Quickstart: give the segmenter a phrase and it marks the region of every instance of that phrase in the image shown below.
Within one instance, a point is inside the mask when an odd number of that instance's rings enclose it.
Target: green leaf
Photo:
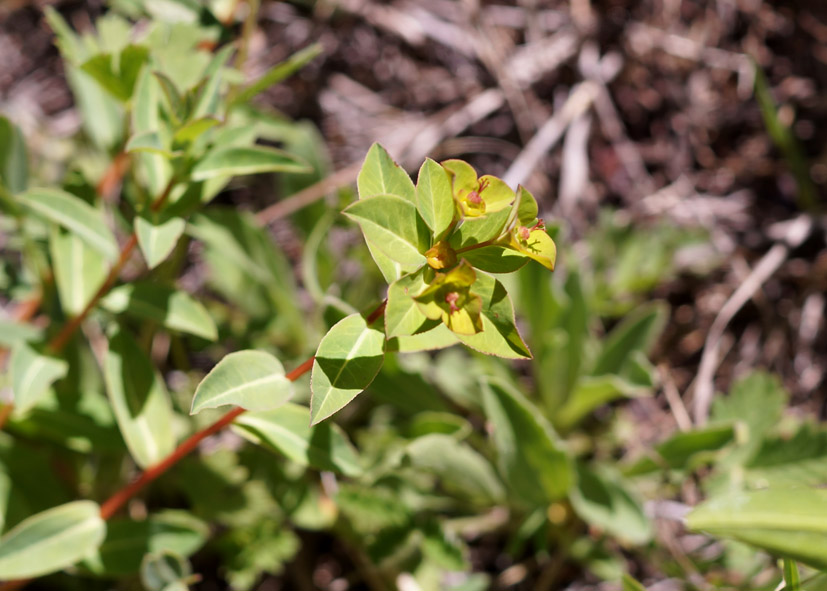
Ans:
[[[149,269],[152,269],[165,260],[174,249],[186,227],[186,223],[182,218],[173,217],[163,221],[153,221],[141,215],[134,218],[134,226],[139,246]]]
[[[529,257],[514,249],[498,245],[491,245],[461,253],[462,257],[466,259],[473,267],[491,273],[510,273],[519,270],[528,263]]]
[[[501,235],[511,212],[511,209],[503,209],[478,217],[466,217],[451,235],[449,241],[450,246],[456,250],[476,245],[495,239]]]
[[[140,565],[140,577],[142,585],[149,591],[188,591],[189,583],[192,576],[192,570],[188,561],[178,553],[170,550],[162,550],[157,552],[148,553],[143,558]]]
[[[362,473],[361,459],[343,431],[332,422],[328,422],[311,426],[311,418],[310,409],[290,402],[276,410],[245,413],[235,420],[234,425],[241,434],[252,441],[284,455],[301,466],[310,466],[319,470],[332,470],[348,476],[357,476]]]
[[[377,195],[396,195],[416,205],[416,190],[413,183],[405,170],[400,167],[380,144],[374,143],[368,152],[357,179],[357,186],[360,200]]]
[[[28,183],[28,158],[25,141],[19,128],[6,117],[0,116],[0,182],[12,195],[25,191]]]
[[[424,270],[410,275],[406,275],[391,284],[388,289],[387,302],[384,313],[386,334],[388,338],[412,335],[416,333],[426,325],[429,321],[413,298],[427,288],[427,283],[423,280]]]
[[[161,377],[156,372],[151,361],[134,340],[125,331],[119,331],[110,340],[104,364],[104,374],[108,395],[119,427],[125,442],[135,462],[143,468],[153,465],[167,456],[175,448],[175,438],[172,427],[173,413],[167,390]]]
[[[140,71],[147,59],[149,52],[146,47],[130,45],[117,54],[113,55],[102,53],[91,58],[80,66],[81,70],[90,76],[112,95],[122,102],[128,101],[132,96]]]
[[[164,157],[169,160],[176,155],[164,142],[158,132],[153,130],[137,133],[129,138],[124,148],[127,153],[138,153]]]
[[[482,299],[483,304],[482,313],[483,331],[473,335],[457,335],[462,342],[472,348],[482,353],[512,359],[531,358],[531,353],[516,328],[514,312],[510,297],[501,283],[492,277],[481,272],[477,272],[477,280],[471,288],[472,293],[479,295]]]
[[[753,486],[762,488],[778,486],[820,486],[827,483],[827,431],[805,424],[791,437],[776,437],[764,439],[763,444],[745,465],[745,481]],[[754,434],[750,432],[745,435],[749,446]],[[739,436],[739,443],[743,443]]]
[[[139,571],[144,554],[168,551],[184,556],[189,556],[198,550],[206,541],[210,533],[210,529],[207,523],[184,511],[170,510],[150,515],[148,519],[141,521],[122,519],[111,520],[108,524],[105,539],[96,552],[84,561],[83,566],[94,574],[110,576],[125,576]]]
[[[95,551],[105,537],[106,524],[99,514],[100,508],[96,503],[89,501],[75,501],[48,510],[29,517],[0,538],[0,579],[9,580],[36,577],[61,570],[78,562]]]
[[[68,372],[69,367],[66,361],[40,354],[24,342],[19,342],[13,350],[10,362],[10,368],[15,407],[15,414],[19,416],[35,406],[48,391],[49,387],[56,381],[64,377]]]
[[[160,85],[162,91],[168,102],[173,121],[176,124],[185,118],[187,108],[179,90],[175,83],[164,73],[157,71],[153,71],[152,73]]]
[[[209,116],[216,116],[219,107],[222,78],[222,68],[226,63],[235,48],[233,44],[227,44],[215,52],[202,75],[198,93],[191,113],[190,118],[196,120]]]
[[[455,210],[455,206],[452,195],[450,178],[446,170],[428,157],[420,168],[416,188],[416,203],[419,214],[430,229],[435,240],[448,229],[452,222]]]
[[[715,452],[721,449],[732,441],[734,437],[734,431],[731,424],[719,424],[676,434],[656,446],[655,451],[663,462],[658,462],[650,458],[645,458],[626,470],[626,475],[635,475],[654,471],[662,467],[677,470],[693,469],[696,459],[703,458],[711,452]]]
[[[624,574],[622,578],[622,591],[646,591],[646,589],[643,585],[628,574]]]
[[[132,118],[132,131],[136,136],[148,132],[157,132],[161,127],[160,107],[161,97],[160,83],[152,74],[149,68],[144,68],[137,82],[133,99]],[[142,180],[152,195],[159,195],[168,182],[172,174],[172,168],[167,156],[149,153],[140,153],[135,155],[137,176]],[[162,143],[158,138],[158,145]]]
[[[800,591],[801,585],[800,576],[798,566],[794,560],[783,558],[783,567],[784,591]]]
[[[248,410],[262,411],[275,409],[286,403],[293,394],[292,382],[286,378],[283,366],[277,358],[263,351],[246,350],[228,354],[216,365],[197,387],[192,403],[190,414],[195,414],[204,409],[228,405],[238,406]]]
[[[457,441],[454,437],[443,434],[433,433],[417,438],[407,446],[406,453],[412,465],[431,472],[439,478],[441,483],[449,493],[456,493],[470,499],[484,503],[497,503],[504,498],[505,492],[502,484],[491,465],[486,459],[467,444]]]
[[[195,335],[208,340],[217,340],[217,329],[207,310],[187,293],[162,284],[143,282],[136,282],[115,288],[100,302],[103,308],[115,314],[126,313],[144,319],[158,322],[167,328]]]
[[[353,314],[335,324],[321,341],[315,356],[311,377],[311,424],[316,424],[338,411],[369,386],[379,371],[383,363],[385,338],[382,332],[368,326],[361,314]]]
[[[643,544],[652,538],[652,526],[645,514],[642,504],[621,477],[607,469],[595,470],[577,462],[577,485],[570,491],[570,499],[573,507],[579,516],[592,525],[600,528],[613,536],[635,544]]]
[[[195,141],[206,132],[210,129],[222,123],[213,116],[208,116],[190,121],[177,129],[173,135],[173,145],[186,145]]]
[[[363,198],[347,207],[343,213],[359,224],[367,240],[393,261],[400,263],[402,270],[406,272],[414,271],[425,264],[426,260],[422,252],[427,249],[427,236],[423,236],[423,229],[414,203],[393,195],[375,195],[368,198]]]
[[[497,454],[499,468],[504,480],[523,501],[533,505],[544,505],[564,497],[575,480],[569,457],[553,430],[536,407],[523,397],[519,392],[498,380],[491,379],[483,383],[483,401],[486,417],[491,423],[491,434]]]
[[[531,229],[524,226],[517,226],[512,230],[510,246],[534,260],[538,262],[551,271],[553,271],[555,266],[557,251],[555,243],[543,228],[539,227],[535,229]]]
[[[34,325],[16,322],[9,320],[0,319],[0,346],[9,348],[20,342],[26,342],[40,339],[42,336],[42,331]]]
[[[105,261],[100,257],[99,253],[91,248],[75,234],[61,232],[55,228],[50,240],[50,248],[53,265],[53,270],[62,308],[68,315],[78,315],[85,307],[102,285],[108,274],[108,269]]]
[[[641,306],[630,314],[610,332],[591,372],[595,376],[607,374],[622,374],[626,363],[634,352],[641,351],[645,353],[649,350],[662,331],[668,314],[668,308],[661,302],[655,302]]]
[[[111,261],[117,259],[119,252],[118,246],[112,233],[105,223],[99,211],[76,196],[56,189],[32,189],[19,196],[20,202],[47,219],[60,225],[76,235]]]
[[[415,335],[394,337],[388,340],[386,348],[387,352],[412,352],[436,350],[451,346],[459,342],[457,335],[450,330],[446,325],[439,323],[435,328]]]
[[[314,43],[295,53],[285,60],[268,69],[265,73],[256,80],[243,88],[231,101],[231,106],[246,103],[259,94],[289,77],[321,54],[323,48],[320,43]]]
[[[586,376],[577,381],[565,403],[554,415],[555,424],[562,428],[568,428],[574,425],[599,406],[622,397],[632,397],[644,394],[648,391],[615,375],[603,375],[605,376],[592,377]]]
[[[746,492],[738,492],[710,499],[697,507],[687,516],[687,526],[693,530],[707,532],[714,535],[738,540],[779,555],[799,561],[819,569],[827,569],[827,490],[802,488],[780,488]]]
[[[515,208],[517,213],[517,220],[520,225],[526,226],[533,225],[538,215],[538,205],[536,200],[532,194],[522,186],[518,186],[517,195],[517,203]]]
[[[194,166],[191,177],[195,181],[201,181],[222,176],[233,176],[272,172],[289,172],[296,173],[307,172],[311,169],[302,161],[296,157],[277,149],[263,146],[235,146],[223,147],[219,146],[211,151]]]

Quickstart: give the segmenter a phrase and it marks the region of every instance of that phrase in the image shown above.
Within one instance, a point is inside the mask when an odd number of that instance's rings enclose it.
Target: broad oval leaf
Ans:
[[[423,253],[428,247],[427,229],[421,222],[414,204],[402,198],[389,195],[377,195],[357,201],[344,210],[345,215],[358,222],[366,238],[389,258],[399,263],[405,272],[412,272],[427,263]]]
[[[100,507],[92,501],[76,501],[50,509],[27,518],[0,538],[0,579],[17,579],[35,577],[58,571],[73,565],[92,553],[104,539],[107,524],[100,516]]]
[[[153,514],[143,521],[136,521],[128,519],[118,519],[109,521],[105,538],[97,551],[83,562],[83,566],[94,574],[110,576],[122,576],[138,572],[144,555],[151,552],[171,551],[186,557],[197,551],[205,543],[211,532],[207,523],[184,511],[170,510]]]
[[[362,473],[362,468],[360,458],[345,434],[335,423],[329,422],[310,426],[310,411],[306,407],[291,403],[287,403],[278,409],[270,411],[246,413],[235,420],[234,426],[245,438],[274,450],[303,466],[310,466],[319,470],[332,470],[348,476],[357,476]]]
[[[249,410],[272,410],[286,403],[293,394],[293,383],[286,378],[283,366],[277,358],[263,351],[245,350],[229,354],[222,359],[198,385],[193,399],[190,413],[195,414],[206,408],[214,408],[226,405],[234,405]]]
[[[398,196],[412,203],[416,203],[416,191],[413,183],[405,170],[400,167],[380,144],[374,143],[368,152],[357,179],[357,187],[360,200],[381,194]]]
[[[738,540],[782,556],[800,561],[820,569],[827,569],[827,490],[804,488],[780,488],[746,492],[738,492],[711,499],[696,507],[687,517],[687,526],[691,529]]]
[[[67,374],[69,366],[66,361],[47,356],[41,354],[24,342],[20,342],[15,347],[11,355],[10,367],[16,416],[22,415],[37,404],[40,399],[45,395],[52,384]]]
[[[117,243],[112,233],[105,223],[99,211],[76,196],[56,189],[32,189],[18,196],[20,202],[44,217],[62,226],[80,238],[111,261],[118,257],[119,251]]]
[[[231,146],[215,148],[196,164],[192,171],[192,180],[201,181],[217,177],[245,175],[269,172],[290,172],[299,173],[311,171],[310,167],[298,158],[292,155],[277,149],[261,146]]]
[[[208,340],[216,340],[218,331],[208,312],[201,303],[194,299],[187,293],[162,284],[136,282],[115,288],[101,302],[102,307],[112,313],[127,313],[137,317],[158,322],[167,328],[195,335]]]
[[[83,310],[98,290],[106,278],[108,273],[106,262],[97,253],[75,234],[61,232],[56,227],[50,238],[50,248],[53,264],[54,273],[62,308],[66,312],[71,315],[77,315]]]
[[[543,505],[561,498],[567,494],[574,481],[572,466],[568,454],[563,448],[552,428],[544,419],[541,412],[517,391],[501,381],[492,379],[483,383],[483,401],[485,414],[491,425],[491,434],[497,454],[499,467],[504,480],[523,501],[533,505]]]
[[[173,451],[175,442],[172,426],[173,412],[167,391],[162,379],[156,372],[151,361],[132,338],[125,331],[119,331],[109,340],[109,348],[104,361],[104,374],[108,395],[119,427],[125,442],[133,458],[138,465],[145,468],[156,463]]]
[[[338,411],[369,386],[379,371],[383,363],[385,338],[382,332],[368,326],[364,318],[359,314],[353,314],[343,319],[333,326],[321,341],[315,356],[311,377],[311,424],[316,424]]]
[[[446,170],[428,157],[420,168],[416,187],[417,203],[417,209],[424,221],[432,231],[435,240],[450,227],[453,218],[455,209],[451,186],[451,180]]]
[[[174,217],[164,221],[154,222],[144,217],[137,216],[134,221],[135,232],[137,237],[139,246],[147,264],[150,269],[154,268],[168,257],[178,242],[186,227],[186,223],[182,218]]]
[[[481,314],[483,325],[483,331],[473,335],[456,335],[462,342],[472,348],[482,353],[513,359],[532,358],[531,353],[517,330],[512,302],[502,283],[485,273],[477,272],[477,279],[470,290],[482,298],[483,305]]]

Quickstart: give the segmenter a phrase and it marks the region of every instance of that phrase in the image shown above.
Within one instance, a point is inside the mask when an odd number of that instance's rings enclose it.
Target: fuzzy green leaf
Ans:
[[[186,222],[181,218],[173,217],[163,221],[153,221],[145,217],[137,216],[134,221],[134,227],[140,249],[149,268],[152,269],[165,260],[176,246],[186,227]]]
[[[19,201],[40,215],[60,225],[76,235],[96,250],[105,256],[109,261],[113,261],[118,257],[119,251],[117,243],[112,233],[106,225],[100,212],[93,207],[74,195],[55,189],[32,189],[19,195]]]
[[[208,340],[215,340],[217,336],[217,328],[204,306],[185,292],[162,284],[136,282],[113,289],[101,302],[103,308],[113,313],[126,313],[141,318],[158,322],[167,328],[195,335]]]
[[[106,524],[100,516],[100,507],[92,501],[76,501],[50,509],[27,518],[0,538],[0,579],[9,580],[36,577],[61,570],[78,562],[95,551],[105,537]]]
[[[332,470],[348,476],[357,476],[362,473],[361,461],[356,451],[342,430],[332,422],[328,422],[311,426],[310,411],[306,407],[288,403],[278,409],[270,411],[246,413],[238,418],[234,423],[240,433],[247,438],[286,456],[291,460],[303,466],[310,466],[319,470]]]
[[[385,338],[382,332],[367,326],[364,318],[359,314],[354,314],[345,318],[332,327],[322,339],[315,356],[311,377],[311,416],[312,424],[316,424],[338,411],[369,386],[379,371],[383,363]]]
[[[233,176],[272,172],[289,172],[298,173],[307,172],[311,170],[305,163],[296,157],[278,149],[261,146],[231,146],[215,148],[196,164],[192,171],[192,180],[201,181],[222,176]]]
[[[160,461],[174,450],[175,439],[172,427],[173,412],[164,382],[153,366],[149,358],[127,332],[119,331],[110,340],[104,364],[104,374],[108,396],[123,438],[135,462],[144,468]]]
[[[284,369],[280,361],[268,353],[261,351],[248,350],[231,353],[224,357],[198,385],[192,403],[190,414],[195,414],[204,409],[228,405],[238,406],[250,410],[272,410],[284,404],[293,394],[292,382],[285,377]]]

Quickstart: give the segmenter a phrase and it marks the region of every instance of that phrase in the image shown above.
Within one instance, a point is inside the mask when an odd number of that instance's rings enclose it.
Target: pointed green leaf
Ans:
[[[432,433],[416,439],[407,446],[406,453],[413,466],[434,473],[449,492],[454,492],[476,501],[494,503],[502,500],[505,495],[504,488],[490,463],[481,455],[468,445],[458,441],[452,436],[436,433]]]
[[[655,302],[650,304],[642,306],[628,316],[610,332],[591,373],[597,375],[621,373],[626,363],[634,352],[641,351],[646,353],[658,337],[663,329],[669,311],[662,302]]]
[[[412,335],[421,329],[428,323],[428,319],[422,311],[413,297],[421,293],[428,286],[423,279],[424,270],[416,273],[404,276],[389,286],[386,308],[384,313],[386,334],[388,338]]]
[[[185,145],[193,142],[210,129],[220,124],[219,120],[211,116],[201,118],[190,121],[176,130],[173,136],[173,145]]]
[[[451,346],[459,342],[457,335],[450,330],[446,325],[439,323],[435,328],[415,335],[394,337],[388,340],[386,350],[390,352],[412,352],[436,350]]]
[[[158,82],[163,93],[167,100],[173,121],[176,124],[185,117],[186,106],[179,90],[175,83],[165,74],[159,71],[152,71],[153,74]]]
[[[483,305],[482,312],[483,331],[473,335],[458,335],[459,339],[471,348],[483,353],[511,359],[531,358],[531,353],[518,331],[515,322],[514,312],[510,297],[501,283],[485,273],[477,272],[477,280],[471,288],[471,292],[481,296]]]
[[[827,569],[827,490],[804,488],[779,488],[745,492],[737,492],[710,499],[697,507],[686,517],[687,527],[693,530],[706,532],[718,536],[736,539],[779,555],[794,559],[819,569]]]
[[[472,246],[496,239],[502,234],[511,212],[509,209],[503,209],[478,217],[466,217],[452,234],[448,243],[456,250]]]
[[[158,322],[167,328],[195,335],[208,340],[215,340],[217,336],[217,329],[207,310],[187,293],[162,284],[136,282],[115,288],[101,302],[102,307],[112,313],[127,313],[137,317]]]
[[[577,483],[570,492],[570,499],[574,509],[580,517],[590,524],[616,537],[634,544],[643,544],[652,538],[652,525],[646,516],[641,502],[619,475],[607,469],[594,470],[578,462],[577,466]]]
[[[137,521],[126,519],[117,519],[109,522],[105,539],[96,552],[83,562],[83,566],[94,574],[110,576],[125,576],[139,571],[144,554],[165,551],[171,551],[183,556],[190,556],[202,546],[210,535],[210,529],[207,523],[184,511],[169,510],[150,515],[148,519]]]
[[[148,267],[152,269],[165,260],[177,244],[186,227],[186,223],[182,218],[174,217],[162,222],[153,222],[145,217],[137,216],[134,221],[134,226],[139,245]]]
[[[295,53],[285,60],[268,69],[264,74],[241,90],[232,100],[232,106],[247,103],[258,94],[286,79],[321,54],[323,48],[320,43],[314,43]]]
[[[28,158],[25,141],[18,127],[5,117],[0,116],[0,185],[4,186],[13,195],[24,191],[28,183]]]
[[[303,466],[310,466],[319,470],[332,470],[348,476],[357,476],[362,473],[361,461],[356,451],[344,433],[335,423],[327,422],[311,426],[310,409],[290,402],[276,410],[246,413],[237,419],[234,425],[244,437],[284,455],[293,461]]]
[[[141,69],[146,61],[149,53],[148,49],[141,46],[131,45],[116,54],[101,53],[88,60],[80,66],[82,71],[89,75],[113,96],[122,102],[128,101],[131,97]]]
[[[555,425],[561,428],[568,428],[575,424],[599,406],[625,396],[633,397],[645,394],[648,390],[630,383],[614,374],[595,377],[585,376],[578,380],[562,407],[556,411],[554,418]]]
[[[172,427],[173,411],[163,379],[156,372],[151,361],[134,340],[125,331],[119,331],[110,340],[104,364],[104,374],[108,396],[123,438],[133,458],[138,465],[145,468],[160,461],[174,450],[175,439]]]
[[[50,509],[27,518],[0,538],[0,579],[10,580],[35,577],[58,571],[73,565],[95,551],[102,541],[106,530],[106,524],[100,516],[100,507],[92,501],[76,501]]]
[[[250,410],[272,410],[284,404],[293,394],[292,382],[286,378],[283,366],[277,358],[263,351],[246,350],[232,353],[224,357],[198,385],[192,403],[190,414],[195,414],[204,409],[228,405],[238,406]]]
[[[95,294],[103,283],[108,274],[108,268],[105,261],[101,258],[99,253],[91,248],[75,234],[59,232],[56,228],[50,238],[50,248],[55,278],[62,309],[70,315],[76,315],[80,313]]]
[[[202,76],[202,84],[191,114],[191,118],[196,120],[208,116],[215,116],[218,109],[223,75],[222,69],[228,60],[230,55],[236,48],[231,44],[226,44],[213,55]]]
[[[533,225],[537,219],[539,211],[537,201],[530,192],[520,185],[518,185],[516,210],[517,216],[517,221],[520,225],[527,226]]]
[[[575,480],[570,460],[550,425],[544,419],[541,412],[517,391],[499,380],[489,380],[483,384],[483,399],[485,414],[491,425],[491,434],[497,454],[500,471],[505,481],[519,497],[530,504],[545,505],[566,495]]]
[[[232,146],[228,147],[218,147],[210,152],[196,164],[192,171],[192,180],[200,181],[222,176],[233,176],[272,172],[292,172],[296,173],[309,172],[310,168],[302,161],[296,157],[277,149],[263,146]]]
[[[452,195],[450,177],[444,168],[428,157],[420,168],[416,188],[417,202],[417,208],[422,218],[431,230],[435,239],[447,230],[453,220],[455,205]]]
[[[370,240],[366,239],[366,244],[373,259],[387,283],[390,284],[403,276],[404,272],[401,264],[393,260],[389,257],[378,247]]]
[[[316,424],[338,411],[369,386],[379,371],[384,361],[384,347],[385,339],[382,332],[367,326],[364,318],[359,314],[352,314],[334,325],[321,341],[315,356],[311,378],[311,414],[312,424]]]
[[[79,198],[63,191],[52,189],[32,189],[19,196],[20,202],[44,217],[60,225],[76,235],[112,262],[118,257],[119,251],[118,246],[112,233],[105,223],[99,211]]]
[[[16,415],[21,415],[37,404],[54,382],[62,378],[67,374],[69,367],[66,361],[42,355],[24,342],[19,342],[13,350],[10,362],[10,368]]]
[[[377,195],[394,195],[416,204],[416,191],[413,183],[405,170],[400,167],[380,144],[374,143],[368,152],[357,179],[358,196],[363,199]]]
[[[358,222],[367,240],[391,259],[401,264],[403,271],[408,272],[414,271],[425,264],[426,260],[422,252],[427,249],[427,236],[423,236],[422,227],[414,204],[394,195],[378,195],[359,200],[344,210],[345,215]]]
[[[643,585],[628,574],[624,574],[622,578],[622,591],[646,591],[646,589]]]
[[[140,565],[140,579],[146,591],[188,591],[192,582],[192,569],[188,561],[178,553],[170,550],[163,550],[156,552],[147,553],[143,558]]]

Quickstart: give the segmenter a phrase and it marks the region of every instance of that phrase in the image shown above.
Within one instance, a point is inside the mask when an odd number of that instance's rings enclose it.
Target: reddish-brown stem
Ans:
[[[456,250],[456,254],[458,254],[469,251],[481,248],[493,244],[496,240],[492,239],[483,242],[467,246]]]
[[[371,314],[367,317],[366,322],[367,325],[371,325],[382,316],[386,307],[387,303],[387,299],[385,299],[376,309],[371,312]]]
[[[183,442],[165,459],[144,471],[136,480],[118,491],[102,504],[100,514],[104,520],[108,520],[130,499],[148,484],[163,474],[184,457],[194,450],[201,441],[226,427],[245,411],[245,409],[237,407],[227,413],[217,421],[208,427],[197,432]],[[294,381],[311,369],[314,361],[312,357],[286,375],[288,380]]]

